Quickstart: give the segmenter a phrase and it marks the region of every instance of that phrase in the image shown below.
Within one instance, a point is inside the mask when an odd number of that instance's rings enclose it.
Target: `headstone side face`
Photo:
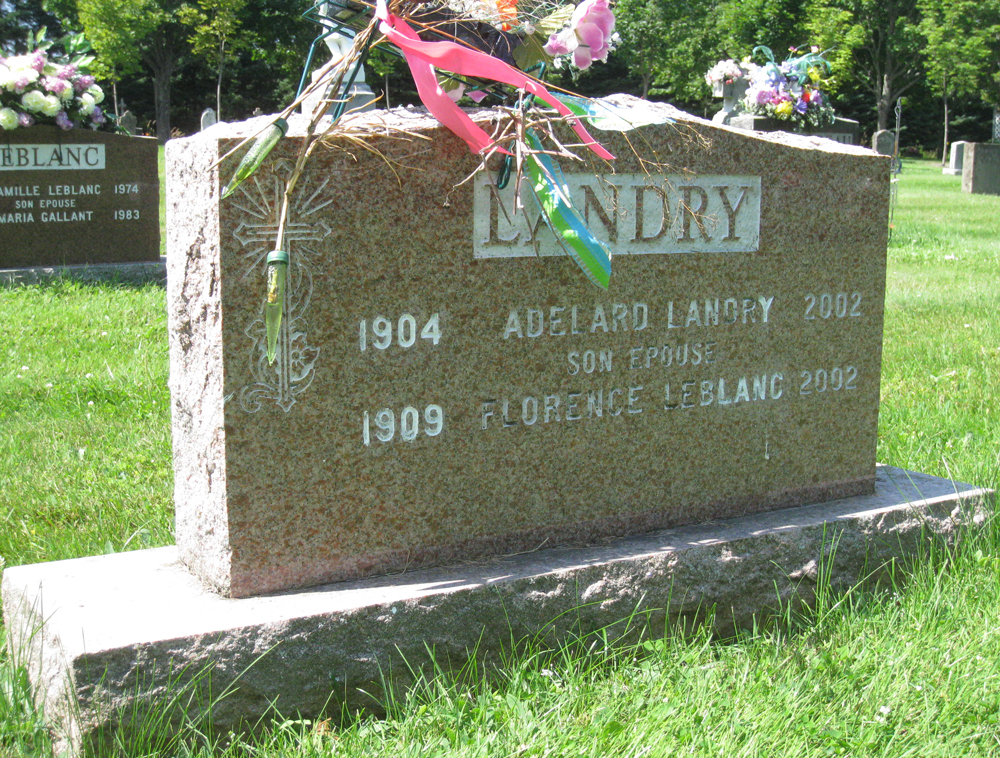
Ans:
[[[297,185],[290,219],[286,307],[275,364],[267,363],[263,312],[265,255],[274,245],[279,200],[300,143],[294,126],[254,177],[223,202],[212,200],[236,162],[224,164],[219,178],[204,171],[243,134],[236,124],[169,143],[170,182],[202,186],[171,192],[170,276],[187,269],[171,286],[171,354],[179,546],[187,564],[223,593],[244,596],[420,566],[455,562],[859,494],[874,488],[890,161],[864,150],[792,135],[751,136],[665,109],[677,124],[645,127],[628,141],[608,132],[615,172],[598,163],[564,168],[576,204],[615,253],[611,286],[606,292],[590,285],[535,218],[504,216],[485,176],[463,183],[478,164],[459,140],[412,114],[376,114],[362,120],[432,137],[418,144],[369,132],[374,152],[350,150],[350,143],[317,152]]]
[[[983,194],[1000,195],[1000,144],[974,143],[966,143],[965,148],[965,154],[962,175],[962,191],[975,194]]]
[[[65,132],[55,126],[35,126],[6,132],[0,148],[0,232],[4,238],[0,250],[0,268],[11,268],[160,261],[158,146],[157,140],[75,128]]]
[[[207,169],[219,156],[215,142],[196,143],[173,140],[166,145],[166,161],[171,179],[167,185],[167,294],[170,349],[170,377],[176,516],[176,537],[183,561],[211,588],[223,594],[229,594],[231,550],[227,517],[224,412],[223,339],[219,247],[219,171]]]

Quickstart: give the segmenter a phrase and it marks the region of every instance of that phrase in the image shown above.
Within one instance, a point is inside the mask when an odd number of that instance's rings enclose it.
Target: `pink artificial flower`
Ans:
[[[544,48],[547,54],[555,56],[572,54],[574,64],[581,70],[588,68],[594,60],[606,61],[608,53],[612,48],[612,36],[615,25],[615,17],[609,6],[608,0],[583,0],[576,8],[568,26],[550,37]]]
[[[42,84],[45,90],[58,96],[62,94],[67,88],[71,86],[69,82],[61,78],[48,76],[42,79]]]
[[[14,83],[15,92],[18,94],[22,94],[32,81],[26,76],[22,75],[22,76],[15,80]]]
[[[29,67],[34,68],[40,75],[42,73],[47,63],[47,59],[45,53],[41,51],[37,51],[34,56]]]
[[[60,67],[56,74],[57,77],[61,79],[68,80],[72,78],[77,72],[76,65],[71,64]]]
[[[34,125],[35,121],[34,117],[29,114],[22,111],[17,113],[18,122],[19,126],[25,128]]]
[[[77,94],[80,94],[84,92],[95,83],[95,78],[90,75],[84,75],[77,78],[74,82],[74,87]]]

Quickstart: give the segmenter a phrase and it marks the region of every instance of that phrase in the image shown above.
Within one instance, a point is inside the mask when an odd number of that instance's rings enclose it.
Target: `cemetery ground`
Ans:
[[[714,639],[706,626],[631,645],[613,645],[612,631],[552,648],[539,640],[524,640],[488,678],[473,667],[459,673],[430,669],[408,695],[385,703],[385,719],[334,713],[315,723],[286,717],[251,739],[212,735],[222,756],[429,755],[1000,756],[1000,528],[993,518],[952,546],[927,542],[925,553],[908,565],[893,567],[891,583],[835,597],[821,591],[815,610],[788,609],[734,639]],[[170,544],[173,508],[165,301],[162,288],[60,282],[0,289],[0,555],[8,566]],[[901,175],[889,257],[878,459],[888,464],[992,488],[1000,483],[1000,246],[996,245],[1000,198],[960,193],[960,177],[942,176],[938,163],[906,161]],[[0,757],[49,754],[43,714],[34,710],[18,651],[0,649]],[[121,755],[211,755],[197,740],[197,724],[173,743],[152,722],[137,743],[121,747]]]

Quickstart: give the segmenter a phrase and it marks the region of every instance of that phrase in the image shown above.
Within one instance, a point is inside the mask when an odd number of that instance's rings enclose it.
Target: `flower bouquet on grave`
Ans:
[[[89,54],[91,46],[81,34],[70,37],[65,44],[66,56],[58,56],[49,52],[54,42],[46,39],[46,30],[43,26],[30,40],[33,50],[23,55],[0,58],[0,129],[10,130],[48,123],[57,125],[65,131],[81,125],[96,129],[110,124],[100,106],[105,94],[87,69],[95,57]]]
[[[738,62],[732,59],[719,60],[705,75],[705,81],[712,88],[714,97],[729,96],[728,92],[734,91],[736,85],[742,83],[749,83],[751,70],[759,67],[746,61]]]
[[[587,127],[622,131],[641,125],[613,108],[582,97],[550,91],[542,81],[547,68],[568,65],[585,70],[595,61],[605,61],[617,42],[614,15],[607,0],[582,0],[577,6],[562,0],[449,0],[445,2],[415,2],[411,0],[340,0],[315,4],[311,12],[324,29],[313,43],[295,102],[257,136],[221,195],[228,195],[257,168],[287,130],[286,119],[299,104],[315,92],[348,92],[371,49],[381,46],[406,59],[422,102],[440,123],[463,140],[480,159],[483,171],[492,155],[504,156],[493,189],[498,190],[514,180],[518,199],[522,185],[562,247],[594,284],[607,289],[610,277],[610,249],[589,231],[582,215],[575,207],[556,159],[580,159],[575,151],[587,150],[605,161],[614,158],[589,132]],[[315,109],[286,188],[278,221],[277,250],[269,264],[267,300],[274,315],[268,320],[268,360],[273,361],[282,300],[280,267],[288,265],[287,250],[283,244],[288,204],[297,179],[316,144],[339,129],[340,118],[350,105],[346,98],[322,101],[333,105],[332,120],[324,121],[324,107]],[[310,86],[304,86],[316,43],[335,33],[353,41],[346,53],[324,65]],[[492,101],[502,106],[505,119],[490,135],[456,104],[463,95],[476,102]],[[554,133],[556,123],[568,124],[579,140],[574,144],[562,144]]]
[[[754,56],[760,51],[767,59],[763,66],[751,65],[750,86],[742,102],[743,108],[751,114],[792,122],[795,128],[800,131],[807,128],[820,128],[832,125],[836,120],[833,108],[828,104],[821,90],[829,84],[828,76],[831,68],[817,47],[813,46],[809,52],[797,55],[797,48],[790,48],[791,56],[778,65],[770,48],[759,46],[752,51]]]

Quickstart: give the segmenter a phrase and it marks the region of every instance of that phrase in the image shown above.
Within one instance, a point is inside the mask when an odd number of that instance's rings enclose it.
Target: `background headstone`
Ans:
[[[943,173],[949,175],[960,175],[963,173],[964,161],[964,154],[965,146],[970,143],[964,141],[957,141],[950,144],[949,165],[942,169]]]
[[[872,141],[872,149],[882,155],[892,156],[895,151],[895,135],[893,131],[889,130],[878,130],[873,134]]]
[[[65,132],[55,126],[36,126],[5,133],[0,149],[0,268],[9,268],[151,261],[160,260],[158,144],[155,139],[77,129]]]
[[[986,143],[967,143],[965,147],[964,164],[962,176],[962,191],[976,194],[983,194],[1000,195],[1000,144]]]
[[[735,83],[717,82],[713,87],[713,96],[723,98],[723,108],[713,116],[713,123],[728,124],[739,107],[739,103],[745,95],[749,86],[749,80],[743,79]]]
[[[264,114],[261,108],[258,107],[254,109],[253,114],[252,112],[253,117],[258,117]]]
[[[120,125],[129,135],[134,136],[137,134],[137,120],[135,114],[129,110],[127,110],[121,115]]]
[[[275,365],[267,364],[262,313],[265,255],[274,245],[278,204],[301,138],[300,116],[254,178],[223,202],[217,197],[237,161],[209,168],[252,127],[232,124],[167,144],[171,369],[178,545],[183,559],[208,585],[225,594],[244,596],[369,574],[512,552],[872,492],[874,487],[890,161],[869,151],[789,134],[753,135],[708,124],[668,107],[624,97],[618,103],[676,119],[629,135],[601,134],[617,158],[613,173],[602,163],[563,165],[577,204],[616,253],[610,290],[595,289],[539,226],[500,214],[487,176],[463,183],[479,164],[460,141],[427,117],[412,111],[377,112],[346,120],[344,128],[366,133],[374,152],[353,149],[348,141],[315,152],[298,184],[290,218],[287,309]],[[391,131],[431,135],[431,142],[397,139]]]
[[[837,118],[833,125],[805,132],[810,136],[821,137],[848,145],[858,145],[859,123],[849,119]],[[732,116],[729,120],[729,125],[737,128],[754,131],[786,131],[791,133],[793,129],[792,122],[785,121],[744,113]]]
[[[202,131],[217,123],[216,112],[211,108],[206,108],[201,114],[200,127]]]

